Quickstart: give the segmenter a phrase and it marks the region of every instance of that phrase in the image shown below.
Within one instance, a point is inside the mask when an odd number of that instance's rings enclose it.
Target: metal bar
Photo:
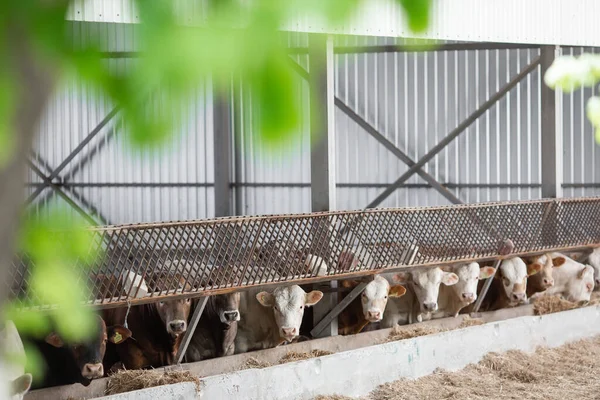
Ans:
[[[313,212],[329,211],[336,209],[335,121],[334,117],[335,107],[333,37],[329,35],[309,34],[309,69],[311,73],[308,80],[310,89],[310,131],[311,153],[311,208]],[[337,303],[337,293],[332,293],[325,296],[313,309],[313,317],[315,322]],[[329,229],[318,224],[314,224],[312,231],[313,241],[323,233],[329,235]],[[337,321],[331,321],[327,330],[323,329],[321,333],[326,336],[337,336]],[[314,254],[326,260],[329,256],[329,240],[326,240],[327,248],[320,253]],[[337,281],[331,281],[331,288],[337,287]],[[322,232],[323,228],[327,232]]]
[[[213,124],[214,146],[214,196],[215,216],[219,217],[224,216],[228,216],[232,214],[232,209],[230,188],[231,166],[231,116],[230,93],[223,91],[218,92],[218,89],[213,86]]]
[[[235,214],[241,215],[244,214],[243,209],[243,192],[238,184],[243,182],[243,160],[242,151],[243,141],[242,137],[243,133],[242,108],[242,104],[241,91],[239,85],[241,85],[240,81],[234,80],[232,97],[233,103],[233,138],[234,142],[233,147],[234,170],[233,177],[233,182],[231,182],[231,186],[237,188],[234,192],[234,206]]]
[[[177,352],[176,359],[177,364],[181,363],[185,355],[187,349],[195,331],[199,321],[202,315],[209,298],[209,296],[207,296],[202,298],[202,299],[196,307],[193,314],[187,329],[185,333]]]
[[[288,58],[289,62],[289,64],[294,71],[302,78],[307,81],[309,81],[310,77],[310,75],[308,71],[307,71],[294,60],[290,58]]]
[[[335,321],[339,314],[345,310],[351,303],[357,297],[363,292],[366,287],[368,283],[366,282],[361,282],[347,295],[326,314],[314,327],[310,332],[312,337],[318,337],[324,329],[330,325],[334,321]]]
[[[500,265],[504,258],[498,258],[494,263],[494,272],[491,277],[487,279],[477,299],[473,310],[473,314],[477,314],[486,295],[494,279]],[[506,240],[502,245],[498,252],[502,256],[506,256],[511,253],[514,249],[514,243],[510,240]]]
[[[385,45],[363,46],[337,46],[333,49],[335,54],[377,53],[395,53],[418,52],[458,51],[475,50],[517,49],[524,49],[539,48],[539,46],[527,44],[489,43],[480,42],[467,42],[463,43],[457,43],[433,44],[425,43],[422,45]]]
[[[79,187],[83,188],[90,187],[113,188],[159,188],[166,187],[164,188],[175,187],[188,187],[192,188],[197,187],[213,187],[214,183],[190,182],[123,182],[57,182],[53,184],[59,187]],[[39,186],[43,185],[42,183],[30,182],[25,185],[34,186]],[[234,184],[230,185],[234,187]]]
[[[561,92],[553,90],[544,84],[542,79],[541,89],[541,166],[542,198],[555,198],[562,197],[562,147],[563,149],[561,126],[556,119],[561,113],[560,109],[557,111],[557,103]],[[560,54],[560,47],[552,46],[542,46],[540,55],[541,75],[542,78],[548,69],[553,63],[556,56]]]
[[[402,161],[410,167],[416,163],[406,154],[396,146],[383,135],[373,126],[366,121],[357,114],[340,99],[336,96],[335,101],[335,105],[387,149]],[[457,197],[434,178],[422,169],[418,169],[417,174],[427,182],[432,187],[453,204],[461,204],[465,203]]]
[[[49,187],[56,191],[59,196],[64,200],[80,214],[92,225],[98,225],[98,223],[68,196],[58,187],[51,182],[49,178],[42,173],[32,162],[28,160],[27,162],[29,166],[44,182]]]
[[[108,123],[119,111],[119,107],[114,107],[107,115],[86,137],[63,161],[51,174],[47,177],[49,182],[56,178],[58,175],[71,161]],[[30,195],[26,201],[27,206],[40,194],[43,189],[43,187],[37,189]]]
[[[376,207],[380,204],[397,189],[398,185],[406,181],[415,173],[442,150],[475,121],[497,102],[501,98],[520,82],[523,78],[536,69],[540,61],[539,55],[526,67],[508,83],[501,89],[491,97],[467,118],[462,122],[415,164],[368,205],[366,208],[372,208]]]

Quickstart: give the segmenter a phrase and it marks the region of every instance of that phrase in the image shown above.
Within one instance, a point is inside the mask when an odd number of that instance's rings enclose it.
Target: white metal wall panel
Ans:
[[[595,0],[440,0],[434,1],[430,26],[425,34],[415,35],[408,28],[403,14],[394,0],[363,0],[360,9],[348,23],[337,26],[330,26],[324,21],[312,16],[297,13],[281,28],[290,31],[359,35],[369,36],[412,37],[445,40],[479,41],[580,46],[600,46],[600,25],[597,21],[600,10],[600,3]],[[68,20],[95,22],[135,23],[141,22],[132,0],[75,0],[66,16]],[[182,23],[193,24],[202,21],[204,2],[200,0],[177,0],[175,3]]]

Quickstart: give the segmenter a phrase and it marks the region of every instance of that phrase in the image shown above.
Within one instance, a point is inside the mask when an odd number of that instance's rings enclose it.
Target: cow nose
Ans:
[[[514,293],[512,294],[512,298],[515,302],[516,301],[520,302],[525,300],[525,293]]]
[[[475,294],[473,293],[462,293],[462,296],[463,300],[468,301],[466,302],[471,302],[475,300]]]
[[[103,367],[102,363],[88,363],[83,366],[82,373],[81,371],[82,376],[88,379],[92,379],[101,378],[104,374]]]
[[[550,278],[544,278],[543,281],[544,285],[548,287],[552,287],[554,284],[554,280]]]
[[[284,337],[288,338],[292,338],[296,336],[296,328],[282,328],[282,330]]]
[[[239,313],[236,309],[235,311],[225,311],[224,314],[226,320],[230,322],[238,321],[240,319],[239,317]]]
[[[428,302],[430,303],[424,303],[423,305],[425,310],[430,311],[435,311],[437,308],[437,303],[433,302]]]
[[[379,311],[368,311],[367,314],[367,319],[373,321],[377,321],[381,319],[381,312]]]
[[[169,323],[169,326],[172,332],[178,334],[184,332],[186,328],[186,324],[185,321],[177,320],[178,321],[173,321]]]

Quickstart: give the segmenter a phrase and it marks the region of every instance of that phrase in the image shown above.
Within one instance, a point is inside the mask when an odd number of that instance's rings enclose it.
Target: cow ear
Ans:
[[[594,271],[592,267],[586,264],[578,274],[578,279],[584,279],[586,273],[590,273],[592,276]]]
[[[359,283],[358,281],[354,280],[344,280],[342,281],[341,282],[341,286],[345,288],[352,288],[356,287]]]
[[[319,291],[311,291],[305,295],[305,306],[309,307],[314,305],[318,303],[322,298],[323,296],[323,292]]]
[[[11,395],[23,395],[27,393],[31,387],[32,381],[32,374],[27,373],[20,376],[11,382]]]
[[[268,292],[264,291],[257,294],[256,297],[260,304],[264,306],[265,307],[273,307],[274,305],[274,295]]]
[[[390,287],[389,293],[389,297],[400,297],[406,294],[406,289],[404,286],[400,285],[397,285],[395,286]]]
[[[108,328],[107,331],[108,340],[112,343],[119,344],[123,342],[132,336],[132,332],[128,329],[120,325],[116,325]]]
[[[48,335],[45,339],[46,343],[47,343],[55,347],[60,348],[64,346],[64,344],[62,340],[59,336],[59,335],[53,332]]]
[[[566,258],[564,257],[555,257],[557,258],[553,258],[552,261],[553,267],[558,267],[562,266],[566,261]]]
[[[453,271],[452,267],[447,265],[444,265],[439,267],[442,271],[447,272],[453,272]]]
[[[480,269],[479,278],[480,280],[487,279],[494,275],[495,271],[495,268],[491,267],[487,266],[489,267],[481,267]]]
[[[447,286],[451,286],[456,284],[457,283],[459,279],[457,275],[455,273],[443,272],[442,283]]]
[[[392,276],[392,280],[394,283],[398,283],[403,284],[408,283],[410,279],[410,274],[406,272],[400,272]]]
[[[530,276],[534,275],[541,271],[543,267],[542,266],[540,263],[536,262],[528,265],[527,266],[527,275]]]

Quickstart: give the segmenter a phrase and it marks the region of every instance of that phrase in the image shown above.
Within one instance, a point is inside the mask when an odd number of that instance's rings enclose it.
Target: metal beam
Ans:
[[[395,53],[418,52],[462,51],[485,50],[523,49],[530,49],[539,48],[539,46],[527,44],[513,44],[497,43],[475,42],[464,42],[462,43],[453,43],[435,44],[430,43],[402,45],[358,46],[336,46],[334,50],[335,54],[353,54],[376,53]]]
[[[213,124],[214,146],[214,181],[215,213],[215,217],[232,216],[232,210],[230,186],[231,172],[231,117],[230,90],[219,92],[213,86]]]
[[[336,106],[350,118],[392,153],[407,165],[411,167],[416,164],[410,157],[391,142],[374,127],[357,114],[340,99],[336,96],[335,101]],[[449,201],[454,204],[461,204],[465,203],[456,196],[434,178],[422,169],[418,169],[417,174]]]
[[[333,307],[329,313],[322,318],[313,328],[310,333],[312,337],[318,337],[322,332],[325,329],[334,321],[340,313],[350,305],[350,303],[362,293],[366,287],[368,283],[366,282],[361,282],[341,301]]]
[[[541,116],[541,169],[542,191],[542,198],[555,198],[562,197],[562,174],[563,158],[562,127],[561,118],[562,114],[560,106],[561,98],[561,93],[550,88],[544,83],[542,78],[540,92]],[[546,72],[553,62],[556,57],[560,55],[560,46],[542,46],[540,55],[541,77],[543,78]]]
[[[478,296],[474,306],[472,316],[476,316],[486,295],[494,279],[500,265],[504,258],[500,258],[496,260],[495,259],[493,267],[495,268],[493,275],[486,280],[482,289]],[[498,253],[502,256],[506,256],[513,252],[514,248],[514,243],[510,240],[505,240],[501,246]]]
[[[208,301],[209,296],[207,296],[202,298],[196,307],[187,328],[181,343],[178,349],[176,356],[176,363],[179,364],[181,363],[185,355],[187,349],[199,322]]]
[[[311,207],[313,212],[336,210],[335,134],[334,71],[333,37],[328,35],[309,34],[309,68],[311,72],[308,79],[310,90],[310,130],[311,152]],[[337,303],[337,293],[327,293],[323,298],[313,309],[313,321],[317,324]],[[326,244],[312,250],[313,254],[328,260],[331,253],[329,247],[329,240],[325,239],[320,241],[314,240],[316,246],[318,242]],[[312,233],[313,237],[327,238],[330,233],[326,224],[314,224]],[[337,335],[337,320],[332,320],[328,325],[328,329],[321,330],[321,336],[332,336]],[[337,281],[331,281],[331,288],[337,288]]]
[[[411,167],[399,178],[393,183],[365,208],[373,208],[379,205],[398,188],[398,186],[407,180],[433,158],[466,129],[523,79],[530,73],[535,70],[540,62],[540,57],[538,56],[527,66],[501,89],[493,95],[468,117],[453,130],[416,163]]]
[[[234,163],[233,180],[230,187],[234,188],[234,210],[236,215],[245,215],[243,192],[242,188],[239,184],[243,182],[242,156],[244,127],[242,117],[242,84],[239,79],[234,79],[233,82],[232,98],[233,108],[233,119],[232,117],[233,125],[233,159]]]

